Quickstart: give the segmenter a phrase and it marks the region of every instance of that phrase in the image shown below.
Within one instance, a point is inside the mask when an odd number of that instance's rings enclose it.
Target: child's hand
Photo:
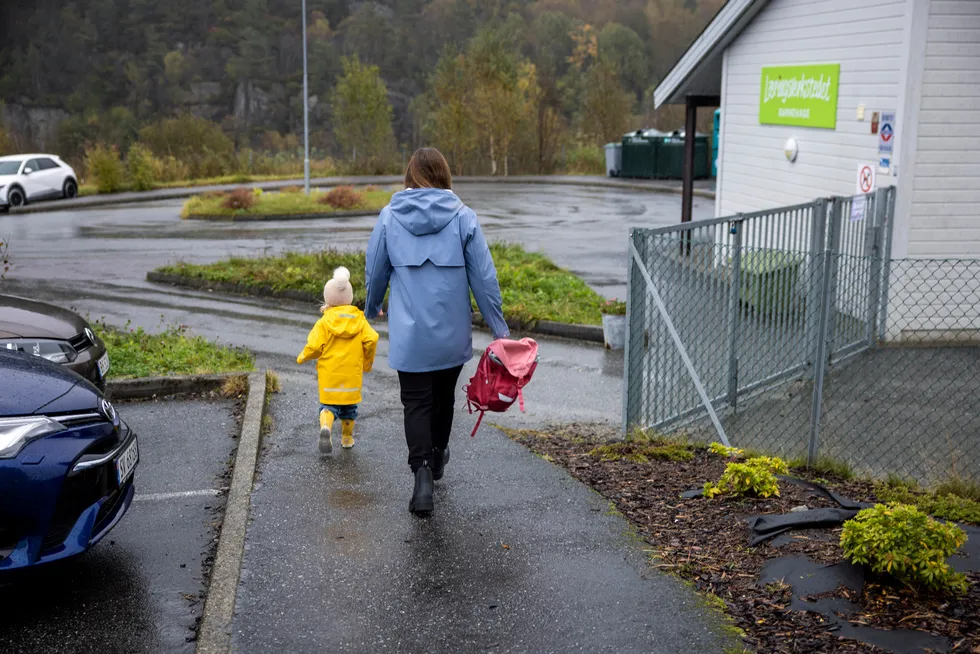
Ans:
[[[382,308],[381,310],[379,310],[377,317],[384,317],[384,312]]]

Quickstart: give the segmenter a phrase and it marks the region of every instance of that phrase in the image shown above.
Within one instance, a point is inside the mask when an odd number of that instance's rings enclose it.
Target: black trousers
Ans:
[[[408,462],[414,472],[426,462],[431,466],[433,462],[433,449],[445,450],[448,446],[453,420],[455,392],[462,366],[424,373],[413,373],[399,372],[401,398],[404,409],[405,434],[409,452]]]

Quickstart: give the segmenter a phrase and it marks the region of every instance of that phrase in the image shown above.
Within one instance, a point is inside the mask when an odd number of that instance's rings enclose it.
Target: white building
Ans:
[[[897,185],[892,257],[897,258],[980,258],[980,0],[729,0],[655,91],[655,104],[705,105],[704,97],[718,96],[721,108],[716,211],[718,216],[805,202],[821,196],[856,194],[859,166],[873,166],[877,185]],[[764,123],[773,122],[821,123],[820,97],[800,100],[799,95],[826,96],[827,86],[820,88],[820,75],[839,66],[839,78],[830,82],[837,94],[828,127]],[[782,66],[800,66],[786,71],[784,79],[815,80],[782,89],[797,94],[786,102],[762,96],[763,76],[777,80]],[[794,138],[799,149],[795,161],[790,161],[783,149]],[[881,132],[889,113],[895,115],[886,140]],[[774,103],[781,106],[784,115],[773,118]]]

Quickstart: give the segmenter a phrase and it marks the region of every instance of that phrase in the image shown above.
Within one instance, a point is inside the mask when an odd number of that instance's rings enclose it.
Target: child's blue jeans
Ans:
[[[337,420],[356,420],[358,413],[358,404],[348,405],[335,405],[321,404],[318,412],[325,409],[331,412]]]

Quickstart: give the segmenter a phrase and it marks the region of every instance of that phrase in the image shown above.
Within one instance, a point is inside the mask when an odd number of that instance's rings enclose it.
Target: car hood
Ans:
[[[7,417],[40,414],[44,415],[95,411],[99,408],[102,396],[94,386],[65,367],[32,355],[0,349],[0,386],[4,389],[0,396],[0,417]]]
[[[81,333],[86,326],[86,322],[77,314],[53,305],[7,295],[0,295],[0,336],[30,338],[46,338],[69,339]]]

